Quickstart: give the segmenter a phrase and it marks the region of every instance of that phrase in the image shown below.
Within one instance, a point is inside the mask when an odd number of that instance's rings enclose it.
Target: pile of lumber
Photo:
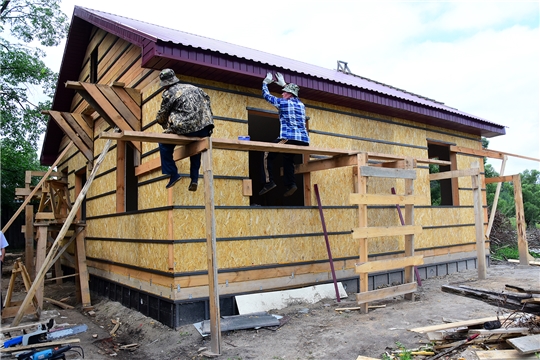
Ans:
[[[504,315],[461,321],[450,321],[443,324],[411,329],[410,331],[426,334],[433,347],[435,355],[426,359],[444,359],[448,356],[459,354],[466,350],[474,351],[479,359],[537,359],[535,353],[540,352],[540,316],[521,312],[512,312]]]

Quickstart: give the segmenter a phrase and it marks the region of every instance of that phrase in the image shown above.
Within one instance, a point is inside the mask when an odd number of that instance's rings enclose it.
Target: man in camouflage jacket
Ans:
[[[163,69],[160,74],[160,85],[166,89],[162,95],[162,100],[161,107],[156,116],[156,121],[165,129],[164,133],[171,133],[191,137],[204,137],[211,136],[214,126],[212,113],[209,96],[201,89],[195,86],[187,84],[181,84],[172,69]],[[180,178],[173,156],[175,144],[165,144],[159,143],[162,169],[162,173],[171,176],[166,188],[172,187]],[[200,153],[190,157],[190,175],[191,181],[189,187],[189,191],[196,191],[198,182],[199,171],[201,163],[201,154]]]

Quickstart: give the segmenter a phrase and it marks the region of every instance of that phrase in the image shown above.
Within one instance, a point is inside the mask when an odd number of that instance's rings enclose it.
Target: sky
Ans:
[[[498,124],[506,126],[506,135],[489,139],[489,149],[540,159],[540,92],[540,31],[539,27],[540,1],[473,1],[435,1],[291,0],[279,2],[244,0],[151,1],[142,3],[123,0],[61,0],[61,8],[71,18],[75,5],[107,12],[267,52],[329,69],[337,69],[337,60],[346,62],[352,73],[439,101],[459,110]],[[503,173],[510,175],[533,169],[540,170],[540,162],[509,156]],[[59,47],[47,50],[46,65],[59,72],[64,47],[64,42]],[[502,160],[489,160],[495,170],[500,173]]]

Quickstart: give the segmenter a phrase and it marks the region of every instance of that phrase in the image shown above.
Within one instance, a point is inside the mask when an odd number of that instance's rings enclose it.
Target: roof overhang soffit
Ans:
[[[139,91],[131,88],[124,88],[122,84],[105,85],[74,81],[66,81],[66,87],[77,91],[88,103],[110,126],[118,128],[123,131],[141,131],[141,96]],[[141,153],[141,143],[138,141],[130,141],[137,150]]]

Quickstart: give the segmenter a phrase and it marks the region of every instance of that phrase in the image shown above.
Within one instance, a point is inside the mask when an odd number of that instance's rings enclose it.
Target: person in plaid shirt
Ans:
[[[306,120],[305,107],[298,97],[299,87],[293,83],[286,84],[280,72],[276,74],[277,84],[283,87],[282,99],[271,95],[268,89],[268,84],[274,82],[272,74],[269,72],[263,81],[262,88],[262,94],[264,99],[278,109],[280,124],[280,132],[279,136],[273,143],[298,145],[305,146],[309,146],[309,138],[306,127]],[[276,187],[273,177],[273,163],[279,153],[269,152],[265,152],[263,158],[263,166],[264,186],[258,195],[264,195]],[[297,189],[294,174],[294,154],[283,153],[284,181],[286,188],[284,196],[291,196]]]

